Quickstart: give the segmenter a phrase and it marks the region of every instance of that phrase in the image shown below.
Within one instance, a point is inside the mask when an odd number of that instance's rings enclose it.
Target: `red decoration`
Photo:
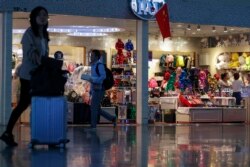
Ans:
[[[169,18],[167,3],[166,5],[165,3],[155,15],[159,28],[163,37],[163,40],[168,37],[171,37],[170,29]]]
[[[124,44],[121,39],[117,39],[119,40],[117,41],[115,47],[118,52],[118,56],[119,55],[121,54],[123,49],[124,49]]]
[[[125,57],[123,54],[124,44],[121,39],[118,39],[118,40],[115,45],[115,47],[117,51],[116,62],[119,64],[123,64],[124,63]]]
[[[165,72],[164,76],[164,80],[168,81],[170,78],[171,74],[167,71],[168,72]]]
[[[214,78],[218,81],[220,79],[220,75],[218,74],[214,74]]]

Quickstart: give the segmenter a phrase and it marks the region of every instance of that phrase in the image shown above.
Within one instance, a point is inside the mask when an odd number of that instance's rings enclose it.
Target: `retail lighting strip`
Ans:
[[[64,33],[70,36],[83,36],[85,37],[90,36],[88,37],[95,36],[105,36],[109,34],[107,33],[111,33],[123,31],[125,30],[120,28],[114,27],[96,26],[50,26],[48,29],[49,32],[56,33]],[[14,28],[13,33],[21,34],[25,32],[25,29],[15,29]]]

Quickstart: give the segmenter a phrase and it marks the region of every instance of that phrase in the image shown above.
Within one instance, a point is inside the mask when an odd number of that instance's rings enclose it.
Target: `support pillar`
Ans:
[[[5,11],[0,13],[0,24],[1,22],[0,31],[0,82],[0,125],[6,125],[7,123],[12,110],[11,109],[11,83],[12,77],[11,70],[12,50],[12,11]]]
[[[136,47],[137,54],[136,75],[137,84],[136,85],[136,91],[137,95],[136,102],[136,120],[137,124],[147,124],[148,122],[148,85],[147,87],[148,79],[148,21],[142,20],[138,20],[137,23]]]

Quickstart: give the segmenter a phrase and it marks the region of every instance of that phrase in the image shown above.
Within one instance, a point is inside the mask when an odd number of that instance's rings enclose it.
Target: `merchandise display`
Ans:
[[[159,60],[159,67],[160,65],[162,79],[161,84],[155,85],[155,76],[149,78],[148,86],[149,92],[149,99],[156,97],[160,98],[158,106],[161,114],[161,121],[170,123],[172,122],[166,119],[169,114],[175,112],[175,122],[245,122],[246,120],[245,116],[246,110],[243,105],[236,105],[236,99],[232,96],[233,90],[231,86],[227,87],[222,87],[219,82],[220,78],[219,76],[226,70],[231,70],[231,72],[228,79],[231,79],[236,70],[240,70],[240,65],[244,66],[243,62],[244,62],[246,56],[247,58],[247,53],[223,53],[218,56],[218,61],[216,65],[218,73],[212,75],[207,68],[201,67],[200,68],[193,66],[186,68],[184,56],[171,54],[161,56]],[[160,90],[159,96],[152,96],[152,92],[158,89]],[[244,95],[248,94],[248,89],[244,88],[242,92]],[[150,120],[157,120],[157,113],[154,118],[150,115]],[[242,60],[243,56],[244,60]]]
[[[124,44],[122,40],[118,39],[115,45],[116,50],[112,57],[112,61],[111,68],[113,74],[114,80],[114,85],[112,89],[107,91],[107,92],[110,96],[111,101],[112,105],[117,107],[118,109],[118,120],[122,122],[134,122],[135,120],[136,113],[135,108],[136,90],[135,92],[136,82],[136,76],[135,69],[134,58],[132,54],[134,49],[132,41],[130,39]]]
[[[233,80],[233,74],[237,71],[240,75],[240,80],[247,84],[247,74],[250,69],[250,52],[246,50],[241,52],[240,49],[225,49],[223,48],[219,51],[208,52],[203,54],[189,48],[187,52],[183,52],[176,49],[169,51],[164,51],[157,48],[157,50],[151,46],[148,56],[148,63],[149,67],[148,78],[148,108],[149,106],[148,118],[149,122],[186,122],[179,118],[187,115],[187,120],[192,122],[201,121],[202,116],[198,119],[191,119],[191,114],[201,114],[207,112],[206,108],[221,108],[215,111],[222,113],[221,121],[226,122],[245,122],[241,115],[245,113],[248,102],[247,100],[250,94],[250,87],[243,87],[241,93],[244,102],[240,106],[235,104],[235,100],[232,96],[233,90],[230,86],[226,87],[221,86],[221,74],[228,73],[228,82],[231,84]],[[116,111],[118,122],[128,122],[136,120],[136,66],[137,56],[136,49],[131,38],[125,40],[122,36],[114,40],[109,54],[106,47],[103,47],[101,61],[107,64],[113,75],[114,79],[114,84],[112,88],[106,91],[106,94],[102,102],[102,107],[111,107],[112,112]],[[90,105],[90,84],[86,81],[80,79],[81,74],[90,74],[90,67],[79,65],[81,62],[85,65],[89,59],[80,49],[80,47],[70,47],[72,48],[63,47],[66,53],[65,57],[65,67],[70,73],[65,88],[65,95],[68,101],[73,107],[71,115],[72,119],[73,112],[77,113],[76,109],[78,104],[81,106],[83,104]],[[200,63],[202,56],[214,56],[208,64]],[[12,64],[17,66],[18,56],[12,55]],[[199,109],[202,113],[197,113],[193,108]],[[51,50],[55,51],[59,49],[54,46]],[[80,54],[75,54],[73,50],[77,50]],[[223,116],[230,115],[230,118],[224,118]],[[185,113],[183,113],[184,108],[186,108]],[[84,55],[78,57],[75,55]],[[205,113],[203,116],[208,117]]]

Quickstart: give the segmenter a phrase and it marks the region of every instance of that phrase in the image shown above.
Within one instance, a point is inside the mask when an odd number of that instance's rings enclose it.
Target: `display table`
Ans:
[[[214,107],[209,107],[211,108],[205,107],[178,107],[176,114],[176,121],[177,123],[184,122],[222,122],[222,108]]]
[[[169,110],[176,110],[178,107],[178,96],[168,96],[166,97],[160,97],[160,107],[162,111],[162,122],[171,122],[171,123],[175,122],[174,113],[168,114],[170,113]]]
[[[178,107],[178,96],[171,96],[169,97],[160,97],[160,103],[161,109],[177,109]]]
[[[244,108],[232,108],[214,107],[178,107],[176,114],[176,123],[195,122],[199,123],[202,122],[245,122],[246,120],[246,116],[245,118],[246,113],[246,109]]]
[[[221,121],[226,122],[245,122],[246,120],[246,109],[244,108],[223,108],[223,120]]]
[[[218,105],[231,106],[235,105],[236,100],[235,97],[214,97],[213,100],[214,98],[214,103]],[[211,98],[208,97],[201,97],[202,100],[209,99]]]

